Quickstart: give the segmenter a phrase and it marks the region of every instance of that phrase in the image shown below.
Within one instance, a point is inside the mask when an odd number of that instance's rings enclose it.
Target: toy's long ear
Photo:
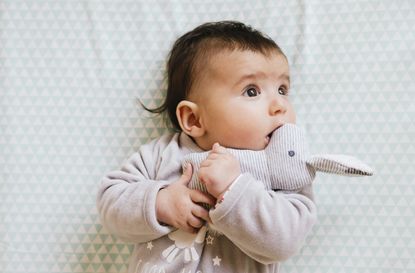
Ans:
[[[329,154],[325,155],[316,155],[306,160],[307,164],[319,171],[336,174],[348,176],[370,176],[374,173],[373,169],[358,159],[354,157],[346,155],[334,154]]]

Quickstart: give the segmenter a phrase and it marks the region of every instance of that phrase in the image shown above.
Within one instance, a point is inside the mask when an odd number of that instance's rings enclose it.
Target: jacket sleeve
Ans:
[[[297,253],[316,220],[316,210],[312,195],[312,186],[309,185],[299,191],[294,193],[266,190],[263,183],[253,178],[250,174],[246,173],[241,176],[238,181],[226,195],[222,203],[218,204],[216,208],[210,211],[210,215],[215,229],[221,232],[226,236],[238,247],[249,256],[260,263],[266,264],[278,262],[287,259]]]
[[[170,183],[165,180],[156,180],[157,174],[157,169],[160,164],[161,153],[171,139],[164,138],[160,140],[151,142],[143,146],[129,158],[120,170],[110,172],[104,176],[100,185],[97,196],[97,207],[101,222],[109,231],[121,239],[131,243],[139,243],[149,241],[160,237],[172,231],[171,227],[160,225],[156,217],[156,197],[159,190]]]

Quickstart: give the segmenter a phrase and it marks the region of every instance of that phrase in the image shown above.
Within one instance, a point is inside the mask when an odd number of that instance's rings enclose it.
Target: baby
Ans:
[[[316,210],[312,195],[312,183],[304,183],[295,188],[273,187],[262,171],[270,163],[265,161],[252,165],[243,165],[231,150],[263,151],[274,138],[274,133],[286,124],[294,124],[296,120],[294,109],[289,99],[290,81],[289,65],[286,57],[274,41],[256,30],[239,22],[224,21],[204,24],[181,36],[174,44],[167,63],[168,83],[166,99],[158,109],[147,109],[154,113],[166,113],[177,132],[163,136],[144,145],[127,161],[120,171],[109,172],[104,178],[98,194],[97,205],[102,222],[109,230],[120,238],[135,245],[128,272],[278,272],[279,263],[295,254],[301,246],[316,220]],[[209,151],[200,162],[188,158]],[[189,185],[195,179],[204,186],[200,189]]]

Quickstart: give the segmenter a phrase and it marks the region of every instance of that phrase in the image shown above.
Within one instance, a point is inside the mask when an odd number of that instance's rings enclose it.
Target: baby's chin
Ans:
[[[261,141],[259,141],[259,140],[254,143],[241,143],[238,145],[230,145],[226,148],[238,149],[243,150],[252,150],[257,151],[264,150],[268,145],[270,141],[270,137],[268,136]]]

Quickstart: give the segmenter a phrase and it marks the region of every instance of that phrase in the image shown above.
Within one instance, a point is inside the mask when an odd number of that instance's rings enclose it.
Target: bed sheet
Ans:
[[[291,65],[292,99],[298,114],[298,124],[308,131],[313,152],[343,153],[355,155],[375,168],[376,176],[366,178],[343,178],[319,174],[315,182],[316,201],[319,209],[319,220],[299,254],[282,264],[282,272],[400,272],[415,272],[415,4],[412,0],[294,1],[223,1],[164,0],[146,1],[107,1],[1,0],[0,5],[0,272],[125,272],[132,248],[107,232],[100,224],[95,206],[95,195],[102,174],[117,167],[142,144],[166,132],[167,128],[160,118],[152,119],[138,106],[137,97],[149,106],[160,105],[163,95],[165,58],[172,43],[179,35],[203,22],[229,19],[243,21],[268,34],[282,47]]]

